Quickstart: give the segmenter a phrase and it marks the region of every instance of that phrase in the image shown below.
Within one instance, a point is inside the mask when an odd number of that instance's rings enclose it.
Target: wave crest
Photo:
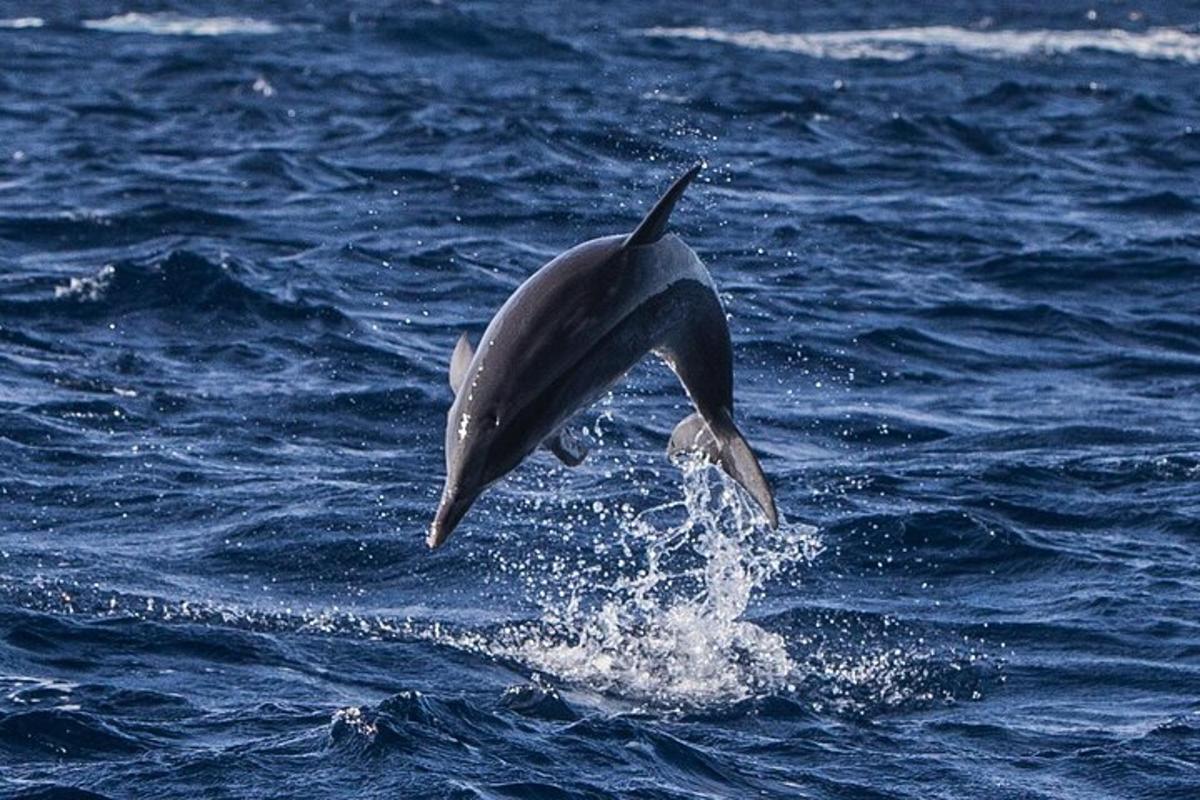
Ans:
[[[968,54],[1002,57],[1069,54],[1081,50],[1094,50],[1145,59],[1173,60],[1200,64],[1200,35],[1175,28],[1153,28],[1141,33],[1119,29],[1097,30],[975,30],[952,26],[936,26],[887,29],[804,33],[780,33],[757,30],[735,31],[696,26],[692,27],[658,27],[641,30],[641,35],[649,37],[718,42],[754,49],[788,52],[821,59],[847,60],[866,59],[906,61],[929,49],[946,49]]]
[[[111,33],[137,33],[157,35],[221,36],[228,35],[265,35],[277,33],[281,30],[280,26],[270,21],[246,17],[221,16],[209,17],[193,17],[170,13],[149,13],[131,12],[102,19],[86,20],[82,23],[84,28]]]
[[[164,311],[219,315],[250,322],[257,319],[284,322],[315,322],[333,325],[348,324],[348,316],[333,306],[280,298],[250,285],[242,268],[232,263],[215,263],[190,251],[173,251],[164,259],[148,263],[124,261],[104,266],[95,275],[70,278],[68,282],[55,287],[53,301],[12,304],[13,310],[38,313],[70,314],[77,317],[144,312]]]

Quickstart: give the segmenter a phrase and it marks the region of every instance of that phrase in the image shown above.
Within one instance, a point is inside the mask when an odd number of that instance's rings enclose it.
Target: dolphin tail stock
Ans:
[[[676,203],[688,186],[703,167],[703,163],[697,163],[673,183],[629,236],[622,243],[622,248],[629,248],[652,244],[660,239],[665,234],[667,223]]]
[[[721,410],[710,422],[697,412],[683,419],[673,431],[668,448],[668,455],[673,456],[682,451],[698,450],[711,462],[720,466],[722,470],[746,490],[761,508],[771,528],[778,528],[778,515],[772,491],[750,446],[736,426],[728,412]]]

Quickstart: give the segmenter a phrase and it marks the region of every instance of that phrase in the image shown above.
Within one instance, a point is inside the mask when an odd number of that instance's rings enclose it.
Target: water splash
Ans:
[[[591,511],[604,533],[596,540],[594,524],[578,525],[587,544],[564,556],[574,538],[569,531],[554,543],[553,555],[522,549],[522,560],[510,561],[490,552],[491,569],[519,578],[519,594],[536,602],[535,619],[483,630],[457,630],[411,622],[403,626],[404,633],[514,664],[548,680],[591,690],[654,710],[704,710],[786,696],[812,712],[862,717],[899,708],[978,699],[1001,667],[984,650],[988,643],[916,628],[886,615],[822,608],[793,607],[766,620],[753,618],[754,606],[781,583],[799,584],[825,546],[815,527],[785,521],[771,531],[756,504],[719,470],[699,461],[685,461],[682,466],[681,499],[637,513],[629,506],[594,501]]]
[[[786,689],[796,668],[784,637],[744,618],[755,597],[772,581],[788,576],[820,554],[823,544],[812,526],[783,521],[777,530],[771,530],[757,508],[718,470],[695,460],[682,465],[682,499],[634,515],[627,507],[613,511],[597,500],[592,509],[602,519],[618,521],[615,544],[594,544],[590,558],[540,560],[535,557],[521,565],[521,576],[540,608],[537,620],[505,626],[495,633],[443,634],[445,641],[544,672],[566,682],[658,706],[692,706],[726,702]]]

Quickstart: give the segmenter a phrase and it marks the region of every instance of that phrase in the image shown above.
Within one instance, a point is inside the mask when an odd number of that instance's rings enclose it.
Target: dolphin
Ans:
[[[674,206],[703,165],[697,164],[676,180],[631,234],[605,236],[581,243],[552,259],[521,284],[495,314],[475,349],[463,332],[451,357],[449,381],[456,396],[448,414],[445,438],[446,481],[426,543],[433,549],[443,544],[481,493],[542,445],[571,467],[583,462],[587,451],[569,434],[568,420],[595,401],[649,352],[655,352],[676,373],[697,412],[680,422],[671,437],[670,452],[698,449],[751,494],[774,529],[778,521],[773,495],[755,455],[734,422],[731,340],[725,316],[713,279],[694,251],[666,228]]]

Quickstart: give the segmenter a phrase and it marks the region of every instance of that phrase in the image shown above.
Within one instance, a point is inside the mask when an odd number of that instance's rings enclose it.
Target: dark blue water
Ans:
[[[1194,3],[924,4],[757,5],[411,3],[6,2],[0,21],[0,794],[19,797],[904,798],[1187,798],[1200,796],[1200,11]],[[460,330],[477,334],[518,282],[559,251],[586,238],[629,230],[671,179],[699,157],[709,165],[675,213],[675,227],[709,265],[731,314],[740,420],[775,486],[785,525],[765,531],[714,471],[670,465],[662,448],[688,402],[668,370],[650,360],[579,422],[594,454],[573,472],[538,454],[485,496],[442,551],[422,544],[441,487],[448,356]]]

